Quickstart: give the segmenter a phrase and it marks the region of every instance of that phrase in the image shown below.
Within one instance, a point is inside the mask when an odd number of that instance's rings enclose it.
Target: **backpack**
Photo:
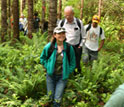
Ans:
[[[86,29],[86,32],[90,30],[91,26],[91,22]],[[100,26],[100,34],[99,35],[103,34],[102,33],[102,28]]]
[[[78,18],[76,18],[76,20],[77,24],[80,29],[81,32],[81,24]],[[66,19],[63,19],[60,24],[60,27],[63,27],[65,20]],[[80,33],[80,38],[79,43],[80,45],[82,37]]]
[[[55,47],[55,43],[51,43],[50,48],[48,50],[48,54],[47,58],[48,60],[51,55]],[[70,45],[67,43],[66,54],[70,65]]]

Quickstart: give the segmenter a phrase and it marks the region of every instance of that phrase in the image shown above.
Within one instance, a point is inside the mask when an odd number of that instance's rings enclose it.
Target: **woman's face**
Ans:
[[[63,42],[64,41],[66,37],[65,36],[65,32],[60,32],[62,33],[58,33],[54,34],[54,36],[58,42]]]

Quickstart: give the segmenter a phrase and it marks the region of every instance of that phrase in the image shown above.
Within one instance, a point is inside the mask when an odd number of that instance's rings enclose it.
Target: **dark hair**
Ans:
[[[56,39],[53,35],[52,37],[51,44],[55,44],[56,40]]]
[[[38,12],[36,12],[35,11],[34,16],[38,16]]]
[[[92,22],[92,20],[88,21],[88,24],[91,24]]]

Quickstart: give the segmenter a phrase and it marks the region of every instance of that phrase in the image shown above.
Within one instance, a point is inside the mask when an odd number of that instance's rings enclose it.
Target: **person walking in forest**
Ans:
[[[50,100],[54,101],[53,102],[54,107],[60,107],[60,105],[62,97],[64,90],[65,87],[67,83],[67,79],[69,78],[69,74],[73,72],[75,68],[76,65],[75,60],[75,53],[73,47],[66,43],[65,40],[66,40],[65,33],[66,32],[65,28],[61,27],[56,27],[53,32],[53,36],[52,41],[45,46],[41,54],[40,58],[40,62],[45,68],[47,72],[46,77],[47,88],[47,92],[48,96],[50,93]]]
[[[122,84],[117,88],[108,101],[105,105],[104,107],[124,107],[124,83]]]
[[[24,35],[28,34],[27,33],[27,31],[28,23],[27,18],[25,18],[24,14],[21,14],[19,21],[19,29],[20,31],[24,31]]]
[[[33,19],[34,31],[36,32],[40,31],[39,30],[40,19],[38,17],[38,13],[36,12],[35,11]]]
[[[71,45],[73,46],[75,52],[76,58],[76,67],[78,71],[79,74],[81,71],[80,63],[82,51],[82,40],[84,36],[84,27],[82,21],[79,19],[74,17],[74,8],[73,10],[72,6],[68,6],[66,7],[65,7],[64,11],[65,19],[59,21],[58,26],[63,27],[66,29],[66,42]],[[77,74],[76,70],[74,73],[75,74]]]
[[[86,33],[85,31],[86,36],[85,34],[85,39],[86,39],[83,46],[83,62],[86,64],[88,64],[89,61],[97,60],[98,56],[98,52],[100,51],[104,44],[105,37],[104,32],[104,30],[98,25],[100,21],[100,19],[98,15],[94,15],[92,19],[92,22],[84,26]],[[99,45],[99,38],[101,39],[100,46]]]

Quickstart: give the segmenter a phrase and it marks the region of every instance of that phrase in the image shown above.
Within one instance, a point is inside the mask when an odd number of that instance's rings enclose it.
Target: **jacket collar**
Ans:
[[[66,50],[67,46],[65,40],[63,43],[64,47],[64,52]],[[55,49],[57,49],[57,43],[55,43]]]

